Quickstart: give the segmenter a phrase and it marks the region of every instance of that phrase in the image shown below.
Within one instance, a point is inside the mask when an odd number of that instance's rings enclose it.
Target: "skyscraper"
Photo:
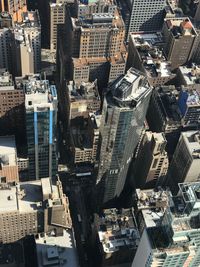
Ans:
[[[19,142],[21,146],[24,142],[25,132],[25,121],[24,106],[25,98],[24,93],[22,88],[14,86],[14,80],[13,82],[12,75],[8,72],[4,70],[6,69],[1,69],[0,72],[0,129],[1,135],[15,135],[17,143],[18,146]]]
[[[171,63],[172,69],[175,69],[184,64],[188,62],[189,59],[191,59],[193,52],[193,50],[196,44],[197,33],[193,25],[189,19],[190,18],[175,18],[165,19],[163,26],[162,32],[165,40],[164,51],[166,55],[168,60],[172,62]]]
[[[29,179],[33,179],[33,180],[47,177],[51,178],[56,175],[57,166],[56,151],[56,134],[57,112],[57,94],[55,85],[50,85],[48,80],[40,80],[38,76],[29,76],[28,79],[21,80],[25,91],[26,124],[27,140],[28,146],[29,168]]]
[[[198,131],[189,131],[185,132],[182,132],[178,143],[171,162],[168,175],[167,178],[167,185],[169,185],[173,193],[177,193],[178,191],[178,183],[189,182],[195,182],[200,180],[200,173],[199,169],[200,159],[200,135]]]
[[[167,266],[188,267],[200,267],[200,251],[199,247],[200,243],[199,224],[200,223],[199,216],[200,211],[199,206],[199,201],[200,183],[185,183],[179,185],[180,190],[178,196],[172,197],[170,192],[162,189],[158,190],[136,190],[137,199],[136,218],[141,235],[140,243],[131,267],[141,266],[150,267],[156,266],[163,267]]]
[[[126,75],[121,76],[110,85],[104,99],[101,124],[100,127],[100,134],[101,142],[98,174],[97,179],[97,189],[99,186],[100,190],[99,195],[103,202],[103,204],[120,195],[124,187],[129,166],[142,131],[148,105],[151,94],[151,88],[147,82],[146,78],[136,69],[132,68],[128,70]]]
[[[5,183],[0,184],[0,240],[1,244],[14,242],[28,235],[35,235],[41,233],[52,234],[52,230],[54,232],[54,236],[61,236],[63,233],[63,229],[70,228],[72,224],[70,215],[68,198],[63,193],[62,185],[59,179],[56,178],[55,182],[52,183],[49,178],[44,178],[39,181],[24,182],[16,185],[9,185]]]
[[[66,17],[66,22],[64,26],[59,26],[60,33],[58,37],[57,62],[58,71],[60,74],[60,81],[64,77],[68,80],[76,79],[87,82],[89,80],[91,82],[97,79],[98,85],[99,87],[104,88],[107,86],[107,82],[116,79],[119,75],[124,74],[126,61],[126,49],[124,43],[124,38],[125,32],[124,23],[118,11],[116,11],[114,16],[112,13],[94,13],[88,18],[76,19],[78,18],[71,18],[69,13]]]
[[[33,59],[34,69],[34,73],[38,73],[41,67],[41,27],[39,14],[37,10],[35,11],[30,11],[22,13],[22,23],[18,24],[18,26],[22,28],[24,32],[25,35],[28,35],[33,51]]]
[[[137,0],[132,0],[130,4],[130,17],[129,21],[128,34],[131,32],[153,32],[158,31],[162,28],[164,13],[164,8],[166,5],[166,0],[149,0],[145,1]],[[142,11],[142,16],[141,14]]]
[[[150,85],[156,87],[165,84],[171,80],[175,78],[176,74],[171,72],[171,64],[166,58],[163,51],[164,40],[162,35],[159,31],[155,33],[131,33],[129,37],[128,53],[127,64],[126,68],[134,67],[138,69],[145,74],[146,74],[148,81]]]
[[[0,54],[0,68],[5,68],[11,72],[12,68],[12,56],[10,50],[10,44],[12,40],[13,36],[11,28],[12,26],[12,19],[9,13],[5,12],[1,12],[0,15],[0,47],[1,45]]]
[[[165,149],[167,141],[166,141],[164,133],[153,133],[148,131],[144,135],[142,141],[139,146],[138,151],[137,157],[133,165],[133,174],[134,182],[137,188],[151,188],[158,185],[162,185],[168,169],[168,164],[169,164],[168,160],[167,153]]]
[[[74,0],[54,0],[49,4],[50,6],[50,47],[51,51],[56,51],[57,43],[57,26],[60,24],[64,24],[65,22],[66,9],[67,7],[71,9],[70,10],[71,14],[75,16],[76,14],[75,9],[76,11],[75,5],[76,7],[76,1]]]

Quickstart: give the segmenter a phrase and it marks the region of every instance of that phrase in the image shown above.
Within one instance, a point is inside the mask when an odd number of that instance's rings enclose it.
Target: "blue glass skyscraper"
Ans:
[[[26,121],[27,142],[28,146],[29,168],[29,179],[33,180],[47,177],[51,178],[56,175],[57,168],[56,147],[56,135],[57,113],[57,94],[55,85],[49,85],[49,80],[42,80],[38,79],[38,76],[34,76],[23,82],[25,93]]]

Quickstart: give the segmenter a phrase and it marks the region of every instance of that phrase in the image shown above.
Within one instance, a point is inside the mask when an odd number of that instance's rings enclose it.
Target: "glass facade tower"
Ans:
[[[25,83],[25,89],[26,95],[25,99],[26,111],[26,120],[27,140],[28,146],[29,168],[29,179],[38,179],[48,177],[53,178],[56,174],[57,169],[56,146],[56,135],[57,113],[57,96],[56,89],[54,85],[49,85],[48,81],[44,80],[35,80],[31,83]]]
[[[103,201],[105,203],[114,198],[120,195],[124,187],[129,166],[140,137],[143,127],[147,108],[151,93],[151,88],[147,82],[146,78],[138,71],[132,68],[125,75],[120,77],[111,84],[104,99],[102,118],[100,129],[101,141],[99,165],[97,181],[97,185],[99,185],[101,193],[100,194]]]

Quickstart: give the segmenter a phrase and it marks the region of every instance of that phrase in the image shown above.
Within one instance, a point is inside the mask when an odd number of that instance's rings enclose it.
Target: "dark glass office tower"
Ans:
[[[57,112],[57,95],[55,86],[49,84],[48,80],[39,80],[35,77],[32,77],[24,83],[25,89],[26,124],[27,136],[28,149],[29,165],[29,177],[31,180],[43,178],[48,177],[53,178],[56,174],[57,169],[56,146],[56,134]]]
[[[99,164],[97,179],[97,188],[100,188],[98,196],[99,194],[103,204],[119,196],[123,190],[129,166],[142,131],[150,97],[152,91],[146,79],[138,70],[131,68],[126,75],[121,76],[110,85],[104,99],[101,126],[100,125],[101,142]]]

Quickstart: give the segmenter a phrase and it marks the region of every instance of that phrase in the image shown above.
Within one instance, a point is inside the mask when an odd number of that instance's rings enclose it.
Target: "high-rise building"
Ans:
[[[197,4],[194,18],[195,22],[199,22],[200,20],[200,6],[199,2],[196,2],[196,4]]]
[[[65,4],[61,4],[51,3],[50,6],[50,49],[55,51],[57,46],[57,25],[60,24],[64,24],[65,22],[66,5]]]
[[[65,23],[66,9],[67,8],[69,8],[71,13],[71,15],[76,16],[76,9],[77,9],[76,5],[77,5],[76,0],[54,0],[56,1],[52,1],[49,5],[50,5],[50,47],[51,51],[56,51],[57,45],[57,26]]]
[[[62,235],[64,229],[71,228],[71,220],[68,200],[63,193],[62,186],[60,180],[56,180],[53,184],[49,178],[44,178],[39,181],[26,182],[15,185],[9,185],[5,183],[0,183],[0,199],[1,197],[0,206],[0,243],[9,243],[17,241],[28,235],[35,235],[39,233],[45,233],[48,235],[53,232],[53,236]]]
[[[197,38],[196,36],[195,42],[193,46],[193,49],[191,58],[191,62],[196,64],[200,64],[200,26],[199,22],[195,23],[194,21],[194,24],[193,24],[197,33]],[[200,4],[199,6],[199,11],[200,9]]]
[[[14,30],[14,39],[12,45],[12,52],[13,58],[12,62],[15,62],[12,67],[12,73],[13,73],[15,77],[20,76],[29,75],[34,73],[34,53],[33,49],[32,44],[28,35],[24,33],[23,29],[19,26],[20,27],[16,26]]]
[[[191,89],[183,88],[182,89],[180,92],[178,102],[179,106],[182,116],[182,126],[186,129],[194,130],[199,129],[200,129],[200,88],[195,89]]]
[[[73,162],[74,164],[87,163],[95,164],[97,160],[97,149],[99,142],[99,129],[100,125],[101,115],[97,115],[94,113],[90,113],[87,119],[80,118],[73,123],[70,127],[71,127],[71,142],[70,149],[72,152],[73,158]]]
[[[158,133],[146,132],[143,137],[138,149],[137,157],[133,165],[133,177],[137,188],[152,188],[159,185],[162,185],[168,170],[169,161],[168,160],[167,153],[165,150],[166,144],[167,142],[164,133]]]
[[[65,103],[63,103],[65,107],[69,109],[69,115],[68,113],[69,119],[70,121],[78,117],[81,117],[88,118],[89,113],[99,111],[101,103],[97,85],[96,82],[90,83],[83,82],[79,83],[70,81],[68,85],[67,86],[67,94],[65,97]]]
[[[165,84],[177,76],[171,71],[171,64],[166,58],[163,52],[162,48],[164,44],[164,40],[162,34],[159,32],[155,33],[131,33],[129,38],[127,68],[129,68],[132,66],[138,69],[144,73],[147,77],[148,81],[151,86],[160,86]]]
[[[166,149],[170,156],[173,155],[174,150],[177,144],[180,134],[182,126],[182,122],[181,121],[182,117],[181,112],[179,108],[178,101],[179,92],[176,90],[175,86],[163,86],[153,91],[149,106],[147,113],[147,121],[149,128],[152,132],[157,132],[159,133],[164,132],[167,140],[167,145]]]
[[[24,110],[25,97],[23,89],[15,86],[12,77],[12,75],[4,69],[1,69],[0,72],[0,129],[1,135],[15,135],[17,144],[19,140],[21,145],[23,141],[23,140],[25,136],[25,108]]]
[[[194,45],[196,44],[197,33],[193,25],[189,19],[190,18],[175,18],[165,19],[162,31],[164,37],[165,43],[164,50],[168,60],[172,62],[171,63],[172,69],[175,69],[182,65],[186,63],[191,59],[193,52]]]
[[[64,26],[59,28],[60,32],[58,40],[58,52],[57,61],[58,71],[60,74],[60,83],[65,78],[68,80],[72,80],[78,78],[78,80],[89,81],[91,82],[97,79],[100,89],[105,88],[108,82],[116,78],[125,72],[126,56],[126,49],[124,45],[124,38],[125,30],[123,21],[117,10],[114,16],[110,13],[94,13],[88,19],[84,18],[80,19],[75,18],[71,18],[69,14],[66,17],[66,22]]]
[[[78,9],[78,18],[87,18],[91,17],[92,14],[97,13],[110,13],[114,15],[116,10],[117,10],[117,6],[114,0],[99,0],[89,1],[79,0]]]
[[[13,136],[1,136],[0,139],[0,183],[8,183],[17,182],[19,181],[19,177],[17,161],[17,154],[15,141],[15,137]]]
[[[15,24],[16,26],[21,27],[22,31],[24,31],[24,35],[27,35],[30,41],[31,46],[33,50],[33,59],[34,69],[34,73],[38,73],[40,71],[41,65],[41,27],[39,15],[38,11],[37,10],[35,11],[31,11],[23,12],[22,15],[22,19],[21,23]]]
[[[45,235],[41,234],[37,235],[40,237],[35,239],[37,256],[36,254],[37,267],[43,267],[45,261],[46,266],[51,266],[57,264],[63,265],[65,267],[79,267],[79,263],[77,253],[77,246],[75,242],[74,233],[71,229],[63,229],[63,235],[55,236]]]
[[[0,68],[4,68],[10,71],[11,73],[12,67],[12,57],[10,49],[10,45],[12,41],[13,36],[11,28],[12,26],[12,19],[9,13],[5,12],[1,12],[0,15],[0,43],[1,47],[0,52]]]
[[[25,77],[20,80],[20,77],[17,83],[21,83],[24,89],[25,93],[26,124],[26,129],[28,149],[29,165],[29,179],[38,179],[48,177],[53,178],[56,174],[57,168],[56,145],[56,135],[57,113],[57,94],[55,85],[50,85],[48,80],[41,80],[39,75]]]
[[[5,11],[9,13],[12,17],[13,21],[16,22],[16,21],[21,22],[22,20],[22,13],[27,11],[27,5],[26,0],[12,1],[14,0],[0,0],[0,11]]]
[[[163,22],[164,14],[164,9],[166,5],[166,1],[164,0],[150,0],[143,2],[145,1],[135,0],[131,0],[133,1],[129,1],[130,11],[130,16],[129,20],[128,33],[127,37],[132,32],[155,32],[161,30]],[[142,10],[142,14],[141,16],[141,12]]]
[[[37,11],[30,11],[22,13],[22,19],[21,23],[16,23],[13,29],[14,39],[11,46],[13,58],[14,63],[12,67],[12,72],[14,76],[22,76],[31,74],[39,72],[41,67],[41,29],[39,15]]]
[[[101,102],[96,81],[92,83],[87,82],[76,83],[71,81],[66,85],[66,90],[62,90],[60,98],[60,105],[64,130],[63,131],[63,139],[65,143],[69,149],[71,155],[70,160],[74,165],[74,166],[80,163],[92,164],[96,162],[97,147],[99,138],[100,111]]]
[[[137,202],[136,213],[136,217],[141,234],[139,246],[132,264],[132,267],[139,266],[145,266],[149,267],[158,266],[162,267],[169,266],[198,267],[200,263],[200,253],[199,246],[200,242],[199,227],[200,220],[199,219],[199,197],[200,183],[185,183],[179,185],[179,193],[176,197],[172,197],[169,191],[157,190],[136,190]]]
[[[102,198],[102,204],[107,202],[112,199],[120,195],[124,187],[129,166],[140,138],[144,123],[149,101],[151,94],[151,89],[145,77],[140,72],[133,68],[131,68],[126,75],[121,76],[117,79],[109,86],[104,99],[101,124],[100,127],[100,134],[101,142],[100,146],[99,167],[97,179],[97,185],[100,189],[99,197]]]
[[[94,235],[95,240],[98,244],[98,247],[100,251],[101,260],[98,259],[98,263],[101,262],[99,266],[105,267],[110,266],[130,266],[131,262],[132,262],[139,243],[140,237],[137,227],[133,208],[127,209],[119,209],[114,208],[110,209],[104,209],[100,216],[95,213],[94,222]]]
[[[186,66],[180,66],[177,71],[177,79],[178,85],[188,89],[200,89],[200,78],[199,80],[200,72],[200,67],[194,64],[193,65],[192,67]]]
[[[171,162],[168,175],[167,178],[167,185],[169,185],[173,193],[177,193],[178,187],[178,183],[189,182],[195,182],[200,180],[200,173],[199,169],[200,159],[200,136],[199,131],[188,131],[186,132],[182,132],[178,143]]]

